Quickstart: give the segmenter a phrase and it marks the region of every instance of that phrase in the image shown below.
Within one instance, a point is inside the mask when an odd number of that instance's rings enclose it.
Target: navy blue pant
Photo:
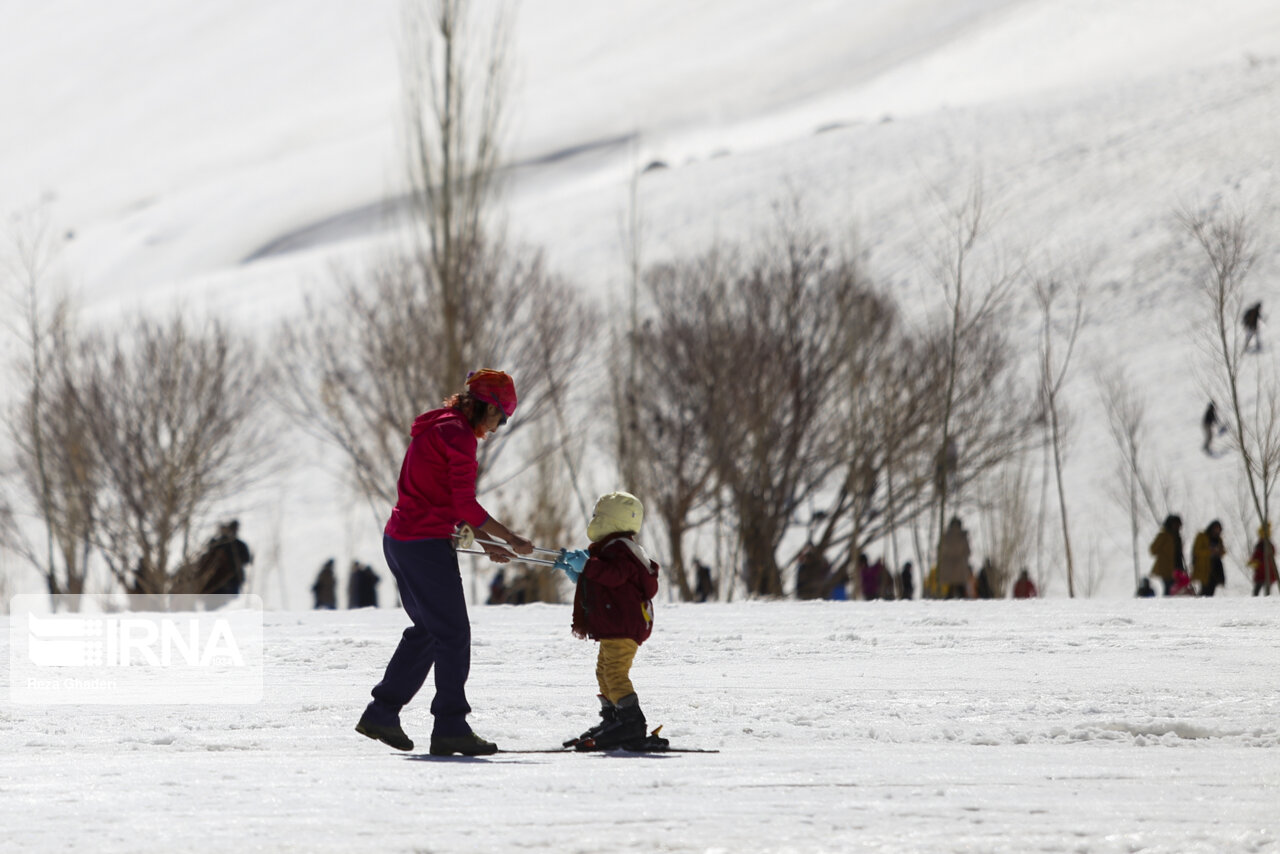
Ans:
[[[430,708],[435,720],[433,734],[442,737],[465,735],[472,732],[464,717],[471,711],[464,692],[470,665],[470,626],[456,554],[451,539],[400,541],[384,536],[384,553],[389,567],[398,584],[402,604],[414,624],[405,630],[380,682],[372,690],[373,701],[365,713],[376,722],[384,724],[398,722],[400,709],[416,695],[434,666],[436,691]]]

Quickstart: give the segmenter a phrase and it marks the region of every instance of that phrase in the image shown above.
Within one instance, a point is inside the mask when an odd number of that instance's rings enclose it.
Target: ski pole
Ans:
[[[528,563],[549,566],[555,566],[557,561],[550,559],[528,556],[523,556],[507,551],[504,553],[513,561]],[[471,554],[482,555],[489,554],[482,549],[464,549],[458,548],[455,553],[462,554]]]
[[[473,529],[468,525],[463,524],[453,536],[459,551],[469,550],[473,544],[477,543],[494,546],[510,551],[510,545],[504,541],[483,537],[477,537]],[[557,556],[564,550],[538,547],[534,546],[534,552]],[[467,553],[476,553],[468,551]]]
[[[470,548],[477,543],[495,547],[507,554],[511,560],[542,565],[555,566],[557,560],[532,556],[522,556],[513,552],[508,543],[490,538],[477,538],[471,526],[463,524],[455,534],[456,552],[462,554],[489,554],[483,548],[479,549]],[[533,551],[558,557],[562,552],[557,549],[540,548],[535,546]]]

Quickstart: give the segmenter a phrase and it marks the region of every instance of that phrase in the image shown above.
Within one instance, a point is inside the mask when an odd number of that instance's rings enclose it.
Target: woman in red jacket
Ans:
[[[505,423],[516,409],[517,398],[512,378],[503,372],[485,369],[469,375],[465,391],[448,398],[442,408],[423,413],[415,420],[397,484],[398,499],[384,530],[384,553],[413,626],[406,629],[355,730],[403,751],[414,746],[400,726],[399,711],[413,698],[434,666],[436,691],[430,707],[434,722],[429,751],[434,755],[484,755],[496,752],[497,746],[473,733],[465,718],[471,710],[464,693],[470,665],[470,624],[452,535],[460,523],[507,543],[516,554],[531,554],[533,545],[492,517],[476,500],[477,445]],[[495,547],[485,546],[492,560],[505,563],[509,554]]]
[[[646,733],[646,721],[628,673],[640,645],[650,637],[653,624],[653,599],[658,589],[659,564],[649,559],[635,539],[643,523],[643,505],[634,495],[615,491],[599,498],[586,532],[592,544],[587,551],[578,550],[564,553],[556,565],[577,583],[571,628],[576,637],[599,640],[596,674],[599,691],[601,723],[566,744],[583,749],[606,749],[644,740]]]

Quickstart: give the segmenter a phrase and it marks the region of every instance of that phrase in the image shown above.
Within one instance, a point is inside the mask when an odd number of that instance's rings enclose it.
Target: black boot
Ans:
[[[355,730],[366,737],[380,741],[396,749],[404,751],[412,750],[413,742],[404,732],[398,723],[386,724],[378,724],[371,721],[366,713],[356,725]]]
[[[499,751],[497,745],[484,739],[472,732],[462,736],[452,737],[445,737],[432,735],[430,743],[429,753],[434,756],[448,756],[456,753],[466,756],[476,756],[491,755]]]
[[[638,696],[634,692],[622,698],[615,704],[616,712],[615,720],[604,725],[596,735],[591,738],[589,749],[607,750],[643,740],[647,734],[645,717],[638,703]]]
[[[597,695],[601,705],[600,714],[601,722],[592,727],[577,737],[563,742],[563,747],[570,747],[593,738],[608,725],[616,720],[617,710],[614,704],[603,695]]]

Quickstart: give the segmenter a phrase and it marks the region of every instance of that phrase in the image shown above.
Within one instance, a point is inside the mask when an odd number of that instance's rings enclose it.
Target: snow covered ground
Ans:
[[[401,755],[351,730],[406,621],[399,612],[266,613],[265,700],[252,706],[13,706],[0,712],[0,851],[663,852],[1061,852],[1065,854],[1249,854],[1280,849],[1280,698],[1275,643],[1280,617],[1273,600],[1217,599],[870,603],[759,603],[659,606],[654,636],[641,650],[632,674],[649,718],[677,745],[715,748],[720,753],[635,756],[513,754],[474,759],[428,757],[429,691],[407,709],[403,724],[423,749]],[[594,644],[570,636],[568,606],[475,607],[471,697],[473,727],[505,748],[546,748],[580,731],[594,719]],[[8,619],[0,622],[0,662],[8,658]]]

